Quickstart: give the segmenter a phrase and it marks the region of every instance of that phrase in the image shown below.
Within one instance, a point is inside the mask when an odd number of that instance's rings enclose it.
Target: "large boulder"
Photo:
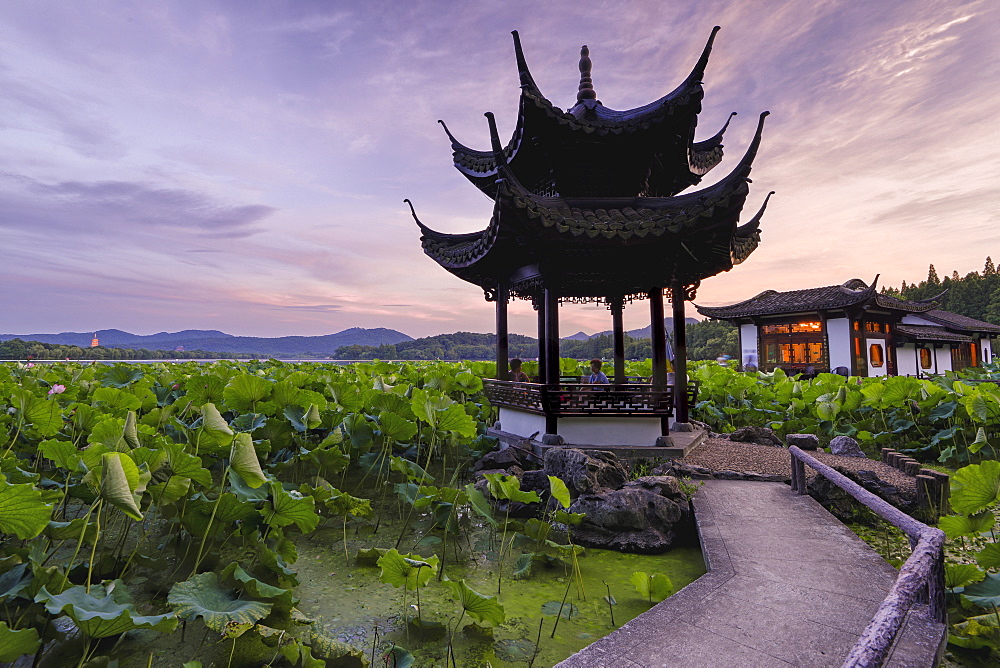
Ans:
[[[732,441],[774,446],[780,447],[784,445],[781,439],[776,435],[772,429],[766,427],[752,426],[746,426],[737,429],[728,435],[728,439]]]
[[[585,451],[569,448],[550,448],[545,452],[543,469],[546,475],[551,475],[560,478],[567,486],[573,499],[582,494],[592,494],[621,488],[628,479],[628,472],[613,453],[602,451]]]
[[[676,479],[668,476],[649,476],[627,484],[622,489],[605,491],[599,494],[589,493],[580,495],[570,507],[570,512],[586,514],[582,523],[571,530],[574,542],[585,546],[633,553],[656,554],[666,551],[678,540],[678,525],[689,521],[689,505],[684,498]]]
[[[866,458],[865,454],[861,449],[857,441],[849,436],[837,436],[830,440],[829,446],[831,454],[850,457],[855,457]]]

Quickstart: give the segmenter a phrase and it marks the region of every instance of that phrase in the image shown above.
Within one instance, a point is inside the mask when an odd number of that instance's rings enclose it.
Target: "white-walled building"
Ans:
[[[840,285],[783,292],[768,290],[740,303],[722,307],[696,307],[699,313],[713,319],[730,321],[739,326],[742,364],[755,364],[764,371],[779,367],[790,373],[835,371],[840,368],[850,374],[864,376],[937,374],[990,362],[995,348],[991,337],[1000,336],[1000,326],[937,309],[935,300],[909,302],[878,293],[874,281],[871,287],[858,278]]]

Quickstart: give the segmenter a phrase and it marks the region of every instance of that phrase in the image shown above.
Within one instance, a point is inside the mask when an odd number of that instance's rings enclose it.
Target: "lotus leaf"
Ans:
[[[91,638],[102,638],[123,633],[135,629],[151,629],[162,632],[172,632],[176,627],[179,619],[173,614],[139,616],[121,579],[90,587],[95,594],[88,593],[83,585],[72,586],[60,594],[52,594],[43,586],[35,597],[36,602],[43,603],[48,612],[55,615],[63,613],[70,617],[83,634]]]
[[[948,538],[953,539],[963,536],[971,536],[988,531],[994,526],[995,517],[991,511],[987,510],[971,516],[955,515],[941,517],[939,521],[939,528],[944,531]]]
[[[132,394],[123,390],[113,387],[99,387],[91,396],[93,406],[101,406],[111,413],[119,415],[131,410],[137,410],[141,408],[142,402],[139,398]]]
[[[67,522],[50,521],[43,532],[49,538],[55,540],[76,540],[80,538],[82,532],[84,544],[92,544],[97,538],[98,534],[96,524],[86,522],[86,517],[79,517]],[[86,523],[86,530],[83,529]]]
[[[969,444],[969,451],[973,453],[977,453],[984,447],[989,445],[984,427],[978,427],[976,437],[973,443]]]
[[[0,475],[0,532],[14,535],[21,539],[32,539],[39,535],[48,525],[52,513],[53,505],[45,502],[43,494],[30,484],[10,484],[4,477]]]
[[[226,624],[230,622],[245,623],[255,623],[270,613],[273,604],[261,601],[240,599],[231,591],[222,589],[219,584],[217,573],[208,572],[195,575],[185,581],[177,583],[172,587],[168,596],[168,602],[179,618],[189,621],[201,617],[208,628],[220,633],[224,631]]]
[[[210,488],[212,484],[212,477],[210,471],[203,467],[201,458],[186,452],[183,444],[173,443],[167,443],[164,448],[169,456],[167,462],[174,475],[192,480],[204,488]]]
[[[257,403],[264,401],[270,396],[273,386],[271,382],[255,375],[247,374],[240,374],[233,377],[226,386],[223,392],[224,403],[227,408],[240,412],[254,411]]]
[[[391,441],[407,441],[415,436],[417,432],[417,424],[394,412],[388,411],[381,411],[378,416],[378,421],[380,430],[385,437]]]
[[[109,451],[124,452],[128,452],[131,448],[123,437],[125,420],[113,417],[106,417],[95,424],[88,438],[88,442],[92,444],[103,444]]]
[[[98,378],[102,385],[118,388],[123,388],[143,378],[143,374],[142,370],[131,365],[123,364],[116,364]]]
[[[979,464],[975,464],[964,467],[955,472],[951,480],[952,491],[950,499],[953,509],[957,512],[964,515],[971,515],[982,511],[994,504],[1000,499],[1000,461],[989,460]]]
[[[569,620],[579,615],[579,608],[571,603],[563,603],[559,601],[548,601],[542,605],[541,610],[543,614],[549,615],[560,616],[565,619]]]
[[[275,587],[255,578],[249,574],[236,562],[232,562],[221,571],[221,578],[235,583],[254,598],[272,600],[283,604],[289,607],[293,606],[297,601],[288,588]]]
[[[976,560],[980,567],[989,570],[993,570],[1000,569],[1000,544],[996,543],[990,543],[976,554]]]
[[[100,497],[133,519],[140,521],[144,518],[134,498],[133,493],[139,483],[139,472],[133,461],[125,453],[106,453],[103,457],[103,469],[101,478]]]
[[[525,492],[520,489],[520,481],[516,476],[499,473],[485,474],[484,477],[487,480],[490,493],[494,498],[503,499],[524,503],[540,502],[541,500],[537,493],[533,491]]]
[[[321,629],[313,628],[309,635],[309,645],[313,655],[330,662],[334,665],[338,665],[346,659],[354,659],[350,662],[353,666],[359,664],[368,665],[364,652],[327,634]],[[396,663],[396,668],[401,668],[403,664]],[[322,664],[324,668],[327,664],[325,660]]]
[[[63,469],[70,472],[74,472],[81,459],[77,449],[72,442],[61,440],[45,440],[38,444],[38,451],[47,459],[54,462],[58,466]]]
[[[381,569],[380,581],[395,587],[405,586],[406,590],[413,591],[423,586],[436,574],[439,558],[435,555],[425,559],[417,555],[401,555],[396,549],[391,549],[378,559],[377,564]]]
[[[505,614],[503,606],[497,601],[496,597],[483,595],[470,588],[463,579],[458,581],[447,580],[446,583],[452,590],[454,598],[461,604],[461,608],[480,623],[488,623],[497,627],[505,621]]]
[[[209,432],[221,436],[233,436],[234,433],[216,407],[213,403],[206,403],[201,408],[204,428]]]
[[[513,577],[518,580],[528,578],[532,573],[532,569],[534,561],[534,553],[522,553],[515,562],[513,568]]]
[[[547,476],[549,481],[550,494],[561,504],[564,509],[569,507],[571,503],[571,495],[564,481],[557,477],[553,476]]]
[[[310,496],[305,496],[295,490],[285,491],[279,482],[271,482],[269,486],[271,493],[271,500],[263,514],[267,525],[281,527],[294,524],[304,533],[308,533],[315,529],[319,521],[319,517],[314,510],[315,500]]]
[[[390,458],[391,464],[391,470],[401,473],[409,480],[414,480],[422,482],[434,482],[434,477],[432,476],[416,463],[402,457],[396,457],[394,456]]]
[[[35,654],[40,645],[40,639],[37,630],[33,628],[26,628],[18,630],[13,630],[9,628],[6,622],[0,622],[0,662],[13,661],[22,656]]]
[[[0,575],[0,601],[12,597],[19,595],[28,585],[31,581],[31,574],[25,574],[27,567],[27,563],[23,563],[13,566],[12,568]]]
[[[645,598],[652,602],[659,602],[664,600],[673,593],[673,585],[670,579],[666,575],[660,574],[648,574],[644,572],[638,571],[633,573],[630,580],[638,593]]]
[[[141,446],[139,439],[136,423],[137,419],[136,413],[134,410],[130,410],[126,415],[123,430],[123,438],[130,448],[137,448]]]
[[[987,608],[996,607],[1000,607],[1000,573],[987,573],[983,581],[965,587],[964,596],[977,605]]]
[[[498,527],[498,522],[494,519],[490,505],[488,501],[484,495],[470,483],[465,488],[465,492],[471,508],[481,517],[494,527]]]
[[[15,388],[11,395],[11,403],[18,411],[25,422],[31,425],[32,429],[43,436],[54,436],[62,426],[62,409],[56,401],[52,401],[37,397],[24,388]]]
[[[960,587],[964,587],[983,578],[984,574],[981,570],[974,565],[970,564],[959,564],[945,563],[945,586],[950,589],[954,589]]]
[[[250,434],[245,432],[239,432],[234,438],[230,454],[230,468],[238,474],[250,487],[255,489],[265,484],[267,479],[261,468]]]

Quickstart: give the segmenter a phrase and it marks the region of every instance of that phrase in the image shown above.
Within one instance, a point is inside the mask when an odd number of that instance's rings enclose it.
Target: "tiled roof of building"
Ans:
[[[747,300],[732,305],[719,307],[695,306],[700,314],[713,318],[720,319],[730,319],[790,313],[832,310],[872,302],[880,307],[893,310],[920,313],[932,310],[937,304],[933,302],[909,302],[875,292],[875,282],[870,286],[860,279],[852,279],[843,284],[782,292],[767,290]]]
[[[971,332],[994,333],[1000,333],[1000,326],[961,315],[937,309],[931,309],[921,314],[921,317],[941,324],[950,329],[956,329]]]
[[[895,326],[895,332],[900,335],[919,341],[950,342],[968,342],[972,340],[971,336],[948,331],[946,328],[926,325],[912,325],[903,324]]]

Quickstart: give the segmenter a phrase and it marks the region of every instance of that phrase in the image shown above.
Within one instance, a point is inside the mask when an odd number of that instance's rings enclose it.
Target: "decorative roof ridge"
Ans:
[[[541,96],[541,93],[531,74],[525,59],[518,31],[514,29],[511,33],[514,41],[515,56],[518,69],[520,85],[522,89],[531,89],[536,92]]]
[[[739,114],[735,111],[732,111],[723,126],[715,135],[705,140],[692,143],[692,151],[697,152],[702,152],[710,150],[720,146],[725,133],[727,130],[733,117]]]
[[[462,143],[452,134],[443,120],[439,119],[436,121],[442,126],[452,145],[453,150],[460,150],[468,154],[482,156],[490,156],[494,153],[491,151],[481,151],[470,147]]]
[[[461,242],[473,240],[482,236],[486,230],[468,233],[452,234],[439,232],[430,228],[421,222],[418,217],[411,201],[408,198],[403,200],[409,207],[413,218],[421,231],[422,236],[441,241]]]
[[[760,208],[750,221],[738,227],[735,232],[735,236],[747,238],[759,231],[759,225],[770,198],[776,191],[770,191],[766,196]]]

